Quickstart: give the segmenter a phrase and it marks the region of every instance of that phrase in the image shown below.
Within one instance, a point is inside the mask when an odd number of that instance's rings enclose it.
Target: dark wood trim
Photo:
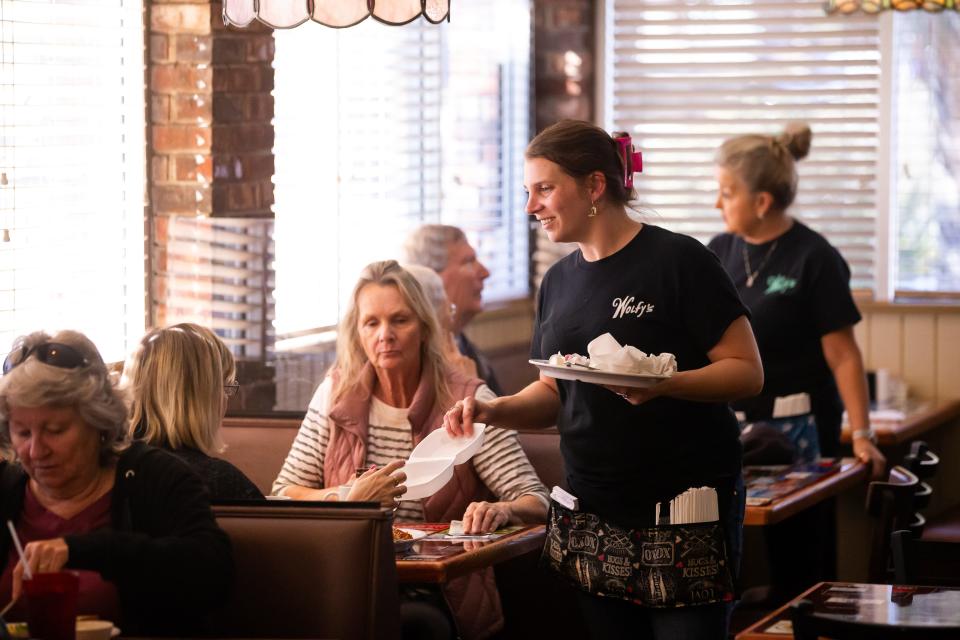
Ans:
[[[299,429],[302,422],[302,416],[298,417],[273,417],[251,416],[226,416],[222,423],[222,428],[257,428],[290,429]]]

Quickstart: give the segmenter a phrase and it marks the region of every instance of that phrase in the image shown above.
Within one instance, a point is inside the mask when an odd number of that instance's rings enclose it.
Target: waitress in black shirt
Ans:
[[[883,474],[886,460],[871,441],[867,387],[861,355],[852,328],[861,318],[849,289],[850,271],[842,256],[826,239],[787,213],[796,195],[798,178],[794,161],[807,156],[813,134],[806,125],[793,124],[781,136],[745,135],[724,141],[717,155],[719,194],[717,203],[729,231],[713,239],[709,244],[731,276],[743,301],[750,307],[752,323],[764,365],[764,387],[761,395],[734,404],[751,421],[771,419],[775,398],[807,392],[817,425],[822,455],[839,456],[840,423],[845,406],[852,428],[854,453],[862,462],[871,464],[874,478]]]
[[[727,402],[757,393],[762,385],[762,370],[747,311],[715,256],[694,239],[634,220],[626,213],[634,194],[630,161],[620,153],[617,141],[600,128],[581,121],[562,121],[541,132],[527,147],[525,167],[526,211],[537,219],[553,242],[576,242],[579,249],[558,262],[545,275],[539,296],[531,357],[544,359],[557,352],[586,354],[589,341],[605,333],[649,353],[673,352],[680,370],[671,378],[647,389],[611,388],[543,376],[520,392],[485,403],[466,397],[445,415],[445,424],[451,433],[471,432],[473,421],[514,428],[559,427],[569,489],[580,500],[580,509],[627,528],[652,527],[656,502],[669,500],[691,487],[715,486],[734,567],[738,561],[744,509],[737,424]],[[726,638],[728,606],[721,604],[659,609],[578,593],[591,633],[598,638]]]
[[[718,206],[729,231],[713,239],[709,246],[719,257],[751,311],[754,330],[764,365],[764,388],[760,395],[733,404],[751,422],[773,418],[776,399],[806,393],[816,423],[821,455],[832,457],[840,455],[840,427],[844,406],[849,414],[855,457],[871,467],[872,476],[880,477],[887,461],[873,443],[869,420],[867,388],[861,356],[852,329],[861,318],[849,288],[850,273],[847,263],[826,239],[787,213],[796,193],[798,181],[795,162],[808,154],[812,136],[809,126],[794,124],[779,136],[747,135],[726,140],[717,153]],[[776,604],[793,597],[816,582],[836,577],[836,526],[834,501],[827,501],[774,526],[764,528],[769,556],[772,590],[768,604]]]

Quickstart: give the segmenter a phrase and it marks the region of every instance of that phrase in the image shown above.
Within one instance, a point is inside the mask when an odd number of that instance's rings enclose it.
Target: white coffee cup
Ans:
[[[76,624],[76,640],[110,640],[113,629],[113,625],[111,621],[101,620],[78,620]]]

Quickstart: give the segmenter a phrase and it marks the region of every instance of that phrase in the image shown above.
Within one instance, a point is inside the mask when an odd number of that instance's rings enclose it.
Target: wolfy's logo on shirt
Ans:
[[[764,293],[766,295],[777,293],[786,293],[795,287],[797,283],[796,279],[788,277],[784,275],[774,275],[767,278],[767,287]]]
[[[645,314],[653,312],[655,305],[642,300],[636,301],[633,295],[628,297],[619,297],[614,299],[612,303],[614,310],[612,318],[617,319],[630,315],[634,315],[639,318]]]

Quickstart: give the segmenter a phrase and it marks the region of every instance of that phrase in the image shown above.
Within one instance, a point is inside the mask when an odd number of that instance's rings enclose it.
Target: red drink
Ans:
[[[79,577],[73,572],[62,571],[36,574],[33,579],[23,579],[23,585],[27,608],[27,621],[31,638],[42,640],[74,640],[78,601]]]

